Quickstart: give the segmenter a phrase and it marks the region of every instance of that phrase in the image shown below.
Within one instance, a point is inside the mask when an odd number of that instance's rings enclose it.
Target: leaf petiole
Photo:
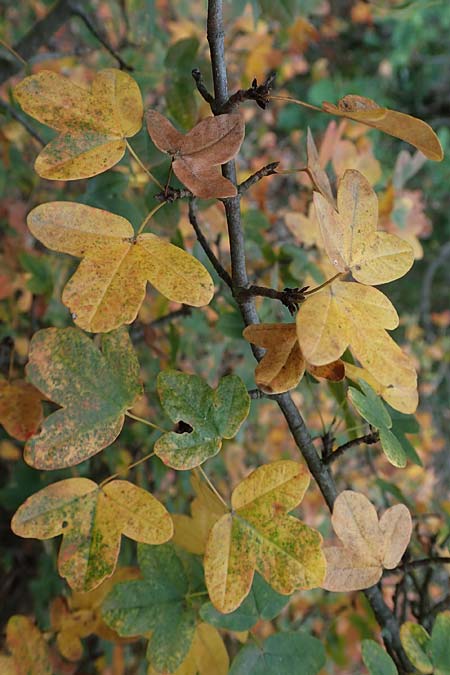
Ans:
[[[164,206],[167,202],[161,202],[149,212],[142,222],[138,230],[137,234],[139,235],[143,230],[147,224],[157,211]]]
[[[339,272],[338,273],[320,285],[308,291],[305,291],[304,294],[306,296],[312,295],[318,292],[330,284],[345,273]]]
[[[279,100],[297,104],[297,105],[311,109],[320,112],[325,112],[322,108],[315,106],[306,102],[289,97],[273,95],[269,95],[269,100]]]
[[[140,167],[158,187],[163,191],[164,187],[160,182],[150,171],[144,164],[132,147],[126,139],[126,145],[130,153],[133,157]]]
[[[198,469],[202,476],[209,486],[214,493],[223,504],[226,508],[229,511],[229,507],[223,498],[210,480],[205,472],[201,466],[198,466]]]
[[[133,414],[126,410],[125,415],[136,421],[138,421],[164,433],[168,433],[168,430],[161,427],[145,419],[140,417]]]
[[[132,463],[126,467],[120,472],[118,472],[104,479],[99,485],[100,490],[103,486],[119,477],[126,472],[146,461],[156,455],[154,451],[153,451],[140,459]]]

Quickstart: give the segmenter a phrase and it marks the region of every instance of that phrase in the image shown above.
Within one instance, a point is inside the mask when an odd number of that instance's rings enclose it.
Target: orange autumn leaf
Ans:
[[[303,376],[305,369],[315,376],[337,381],[344,378],[344,367],[342,361],[337,361],[321,366],[314,366],[307,363],[304,358],[298,342],[296,324],[259,324],[246,327],[243,332],[243,336],[250,342],[266,349],[266,353],[258,364],[255,370],[255,382],[260,390],[270,394],[283,393],[297,386]]]
[[[115,479],[101,487],[88,478],[69,478],[47,486],[27,499],[16,512],[11,523],[12,530],[18,536],[45,540],[63,534],[58,560],[59,572],[67,581],[71,588],[77,591],[90,591],[100,585],[102,581],[113,574],[119,553],[122,534],[136,541],[156,545],[167,541],[172,537],[173,527],[171,517],[163,505],[148,492],[127,481]]]
[[[38,431],[43,419],[42,395],[33,385],[21,380],[10,382],[4,380],[0,380],[0,422],[11,437],[12,436],[18,440],[25,441]]]
[[[204,560],[206,585],[213,605],[222,613],[230,613],[238,607],[250,591],[255,571],[259,572],[278,593],[287,595],[298,589],[310,589],[321,584],[325,575],[325,561],[321,548],[321,534],[289,514],[302,500],[311,479],[305,467],[294,461],[282,460],[261,466],[254,471],[234,489],[231,499],[231,510],[220,518],[213,527],[208,538]]]
[[[103,172],[119,162],[126,150],[126,138],[134,136],[142,126],[143,104],[139,88],[133,78],[124,71],[110,68],[100,71],[93,80],[90,91],[73,83],[67,78],[55,72],[44,70],[21,81],[14,89],[14,94],[24,111],[39,121],[60,132],[41,152],[35,161],[35,170],[41,177],[49,179],[68,180],[87,178]]]
[[[177,545],[191,553],[199,555],[204,554],[206,544],[210,530],[220,517],[226,513],[226,509],[224,505],[218,498],[205,481],[201,480],[197,474],[193,473],[191,477],[191,484],[196,495],[190,506],[191,516],[180,514],[172,514],[172,518],[174,527],[173,543]]]
[[[331,519],[334,531],[344,546],[338,547],[325,547],[324,551],[327,561],[327,570],[325,580],[322,585],[324,589],[337,592],[360,590],[374,585],[380,578],[384,569],[393,569],[398,565],[408,545],[412,531],[412,520],[409,511],[405,505],[399,504],[387,509],[379,520],[373,504],[362,494],[346,489],[336,498]]]
[[[322,102],[322,108],[325,112],[359,122],[405,141],[422,151],[425,156],[434,161],[441,161],[443,157],[443,151],[438,138],[429,125],[423,121],[407,114],[381,107],[371,99],[356,95],[349,94],[340,99],[337,105],[327,102]]]
[[[354,279],[364,284],[376,285],[389,282],[404,275],[413,264],[414,256],[411,246],[395,235],[377,231],[378,215],[378,201],[375,193],[366,178],[359,171],[347,170],[339,184],[336,212],[327,200],[319,193],[314,193],[314,202],[326,251],[336,271],[344,273],[350,271]]]
[[[42,634],[32,621],[28,617],[21,615],[14,615],[9,620],[6,627],[6,644],[12,656],[0,652],[0,672],[4,675],[53,675],[54,671],[51,662],[49,648]]]
[[[183,184],[197,196],[204,198],[218,198],[231,197],[237,194],[235,185],[221,175],[220,166],[230,160],[238,151],[244,138],[245,128],[243,117],[239,114],[221,115],[204,119],[185,135],[176,130],[170,122],[157,111],[149,110],[147,114],[147,126],[149,135],[158,149],[169,154],[172,159],[172,167],[175,174]]]
[[[170,300],[195,306],[207,305],[212,298],[214,286],[208,271],[198,260],[177,246],[151,233],[135,234],[131,223],[123,217],[87,205],[69,202],[50,202],[36,207],[28,214],[27,223],[32,234],[48,248],[82,258],[80,265],[65,287],[62,297],[63,302],[72,312],[75,323],[86,331],[95,332],[108,332],[120,326],[134,321],[146,294],[146,285],[148,281]]]

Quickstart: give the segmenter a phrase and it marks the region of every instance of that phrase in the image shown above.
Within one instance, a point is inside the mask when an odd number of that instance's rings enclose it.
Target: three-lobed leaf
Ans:
[[[157,383],[158,392],[164,409],[174,423],[183,422],[191,426],[193,431],[183,433],[169,432],[160,437],[155,444],[155,452],[164,463],[176,469],[192,469],[219,452],[223,438],[228,439],[234,437],[248,414],[250,403],[250,399],[244,384],[238,376],[232,375],[222,377],[215,391],[199,376],[186,374],[173,370],[159,372]]]
[[[103,210],[81,204],[68,202],[51,202],[36,207],[28,215],[27,222],[30,230],[35,237],[50,249],[82,258],[80,265],[65,287],[62,297],[63,302],[70,310],[76,324],[85,330],[93,332],[107,332],[134,321],[145,297],[147,281],[170,300],[195,306],[207,305],[212,298],[214,287],[210,275],[201,263],[182,249],[151,233],[135,234],[131,223],[122,217]]]
[[[164,543],[172,537],[173,527],[171,517],[163,505],[148,492],[127,481],[114,480],[101,486],[87,478],[70,478],[47,486],[27,499],[16,512],[11,523],[12,532],[22,537],[46,540],[63,534],[58,560],[59,572],[73,589],[79,591],[90,591],[99,585],[106,578],[113,574],[119,553],[122,533],[133,540],[155,545]]]
[[[220,166],[234,157],[240,147],[244,137],[245,129],[243,117],[239,114],[225,114],[204,119],[185,135],[176,130],[170,122],[157,111],[150,110],[146,113],[148,133],[158,149],[169,154],[172,159],[172,167],[175,174],[183,184],[197,196],[204,198],[220,198],[231,197],[237,194],[235,185],[221,175]]]
[[[206,548],[204,561],[206,582],[211,601],[218,612],[229,613],[236,609],[250,592],[255,571],[259,572],[278,593],[289,595],[296,589],[308,589],[321,585],[325,575],[325,560],[321,547],[322,538],[319,533],[288,513],[300,503],[309,484],[309,474],[303,466],[291,460],[282,460],[273,463],[260,466],[234,489],[231,500],[232,510],[215,523],[210,533]]]
[[[381,577],[383,568],[392,569],[398,565],[411,537],[412,529],[412,518],[406,506],[399,504],[387,509],[379,521],[375,508],[363,494],[345,489],[335,500],[332,516],[333,529],[344,546],[324,547],[327,564],[326,578],[321,587],[331,591],[351,591],[367,588],[375,584]]]
[[[102,614],[107,624],[123,637],[142,635],[152,632],[147,649],[147,657],[154,670],[165,672],[175,672],[185,659],[191,648],[196,628],[196,612],[187,599],[189,592],[199,592],[199,587],[192,578],[180,557],[171,544],[155,547],[142,545],[138,545],[138,561],[144,579],[117,584],[103,603]]]
[[[28,379],[51,400],[63,407],[45,418],[40,434],[29,439],[25,447],[24,457],[27,463],[36,468],[48,470],[73,466],[82,462],[112,443],[118,436],[123,426],[125,412],[132,407],[143,391],[139,379],[139,365],[127,332],[123,329],[103,335],[101,339],[101,352],[92,340],[77,328],[48,328],[36,332],[31,340],[28,363],[26,369]]]
[[[104,69],[95,76],[90,91],[73,83],[67,78],[55,72],[44,70],[21,81],[14,89],[14,93],[23,110],[39,121],[55,129],[59,134],[44,148],[36,159],[35,170],[41,177],[49,179],[68,180],[87,178],[103,172],[118,163],[125,153],[127,137],[135,135],[141,129],[143,113],[143,103],[139,88],[133,78],[124,71],[115,69]]]

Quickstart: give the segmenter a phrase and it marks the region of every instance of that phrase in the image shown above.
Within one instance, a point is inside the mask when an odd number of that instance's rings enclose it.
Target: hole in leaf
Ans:
[[[64,520],[62,523],[62,527],[63,529],[67,528],[69,523],[67,522],[69,521]]]
[[[193,427],[189,424],[181,420],[175,425],[174,432],[180,434],[188,433],[192,433],[193,429]]]

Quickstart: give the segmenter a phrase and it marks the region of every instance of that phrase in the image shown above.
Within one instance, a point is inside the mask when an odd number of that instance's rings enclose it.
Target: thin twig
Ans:
[[[170,312],[150,322],[147,327],[154,328],[160,327],[170,322],[174,319],[180,317],[186,317],[192,315],[192,308],[184,304],[181,308]]]
[[[34,129],[30,124],[28,120],[20,111],[9,105],[2,100],[0,100],[0,109],[10,116],[22,125],[26,130],[42,147],[45,143],[38,133]]]
[[[208,90],[203,80],[202,74],[198,68],[193,69],[191,74],[195,81],[198,90],[200,94],[203,98],[212,108],[214,104],[214,98]]]
[[[346,451],[356,446],[364,444],[368,445],[377,443],[379,440],[379,431],[374,431],[367,434],[357,438],[352,439],[345,443],[340,446],[330,454],[323,457],[322,461],[326,464],[330,464],[332,463],[344,455]]]
[[[198,240],[204,251],[220,278],[232,289],[233,287],[233,283],[230,275],[221,264],[213,252],[198,223],[197,212],[195,199],[194,198],[189,201],[189,220],[196,234]]]
[[[450,564],[450,557],[446,556],[437,556],[415,560],[407,561],[402,563],[395,568],[397,570],[406,570],[414,568],[430,566],[436,564]]]
[[[158,201],[172,203],[180,199],[187,198],[191,198],[194,196],[192,192],[186,188],[174,188],[169,185],[164,189],[153,197]]]
[[[163,190],[163,186],[160,182],[150,171],[144,164],[135,151],[127,139],[126,142],[126,146],[130,153],[141,168],[158,187]],[[164,200],[157,200],[160,201],[164,201]],[[166,201],[170,200],[165,200]]]
[[[308,287],[298,288],[286,288],[281,291],[267,287],[256,285],[249,285],[246,287],[242,287],[234,290],[234,294],[235,298],[242,298],[258,296],[279,300],[286,306],[291,314],[294,314],[297,310],[299,304],[305,300],[305,292]]]
[[[69,4],[72,14],[80,18],[91,33],[103,46],[118,63],[121,69],[131,72],[134,70],[134,67],[126,63],[109,42],[97,22],[96,18],[87,12],[82,5],[74,0],[69,0]]]
[[[242,194],[258,182],[264,177],[276,174],[277,172],[276,170],[280,162],[276,161],[266,165],[257,171],[239,185],[237,189],[239,194]]]

